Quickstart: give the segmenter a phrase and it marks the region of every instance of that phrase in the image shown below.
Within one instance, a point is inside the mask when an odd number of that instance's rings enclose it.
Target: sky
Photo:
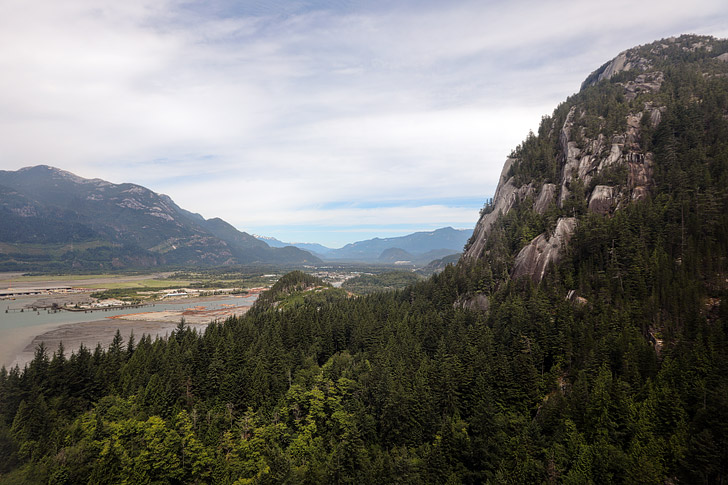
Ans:
[[[473,228],[483,203],[493,195],[505,157],[561,102],[576,91],[588,74],[627,48],[687,32],[728,38],[728,4],[725,0],[475,1],[448,0],[328,1],[4,0],[0,11],[0,170],[13,170],[37,164],[52,165],[84,177],[139,184],[170,196],[179,206],[208,218],[221,217],[243,231],[275,237],[286,242],[316,242],[332,247],[374,237],[389,237],[442,227]]]

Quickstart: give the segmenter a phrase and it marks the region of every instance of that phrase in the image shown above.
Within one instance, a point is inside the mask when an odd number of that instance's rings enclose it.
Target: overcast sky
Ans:
[[[317,242],[333,247],[376,236],[387,237],[446,226],[473,228],[483,202],[492,195],[505,157],[560,102],[574,92],[589,73],[627,48],[685,32],[728,37],[728,4],[725,0],[475,1],[213,1],[197,2],[154,0],[3,0],[0,4],[0,170],[47,163],[85,177],[136,183],[171,196],[180,206],[208,218],[221,217],[246,232],[275,236],[281,240]]]

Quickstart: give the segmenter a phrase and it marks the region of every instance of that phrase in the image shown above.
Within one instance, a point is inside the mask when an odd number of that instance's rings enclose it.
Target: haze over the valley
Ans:
[[[310,241],[333,247],[368,238],[395,236],[443,227],[473,228],[484,200],[492,195],[505,157],[542,118],[577,88],[590,71],[625,48],[685,32],[728,37],[728,6],[721,0],[614,2],[521,1],[389,2],[246,2],[108,1],[49,2],[32,0],[0,4],[0,170],[15,170],[28,165],[49,164],[88,178],[136,183],[171,196],[180,206],[209,218],[219,216],[239,229],[288,241]]]

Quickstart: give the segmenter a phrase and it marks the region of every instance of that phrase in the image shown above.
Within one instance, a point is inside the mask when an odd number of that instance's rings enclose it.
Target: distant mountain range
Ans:
[[[465,245],[472,234],[472,230],[461,230],[446,227],[431,231],[418,232],[404,236],[387,238],[377,238],[351,243],[339,249],[332,249],[319,244],[307,243],[286,243],[272,237],[256,236],[259,240],[263,240],[272,247],[294,246],[311,252],[319,258],[329,261],[342,261],[380,263],[389,263],[405,262],[416,264],[425,264],[431,261],[462,252]]]
[[[333,250],[332,249],[317,243],[283,242],[273,237],[258,235],[254,235],[256,239],[263,241],[271,247],[280,248],[289,246],[293,246],[310,252],[319,255],[319,256],[324,255]]]
[[[55,270],[132,268],[187,265],[214,266],[245,264],[320,264],[325,261],[423,265],[433,260],[461,252],[472,232],[449,227],[392,238],[378,238],[352,243],[336,250],[316,243],[286,243],[270,237],[254,236],[241,231],[219,218],[205,219],[176,205],[171,198],[135,184],[115,184],[99,179],[86,179],[54,167],[40,165],[13,171],[0,171],[0,270]]]
[[[13,171],[0,171],[0,269],[100,269],[170,265],[196,265],[211,266],[258,263],[275,264],[318,264],[322,261],[310,253],[294,247],[274,248],[218,218],[208,219],[179,207],[169,197],[135,184],[115,184],[98,179],[85,179],[54,167],[41,165]]]

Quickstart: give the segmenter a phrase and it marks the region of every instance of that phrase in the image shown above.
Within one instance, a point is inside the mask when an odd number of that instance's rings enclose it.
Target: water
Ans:
[[[95,321],[114,316],[145,312],[175,310],[183,310],[203,305],[207,310],[221,309],[225,305],[233,304],[237,306],[252,305],[258,295],[241,297],[230,296],[212,300],[196,300],[174,303],[158,303],[132,308],[88,311],[88,313],[82,312],[61,311],[48,313],[48,309],[39,309],[35,311],[24,307],[37,301],[39,296],[20,297],[15,300],[0,300],[0,339],[4,332],[8,330],[51,324],[59,325],[63,324]],[[24,308],[23,313],[18,310]]]
[[[0,300],[0,364],[8,367],[17,363],[21,368],[32,359],[32,353],[23,350],[35,337],[51,330],[62,328],[70,324],[102,321],[109,317],[145,312],[164,311],[181,311],[197,307],[204,307],[208,310],[223,309],[224,305],[249,306],[257,299],[257,295],[241,297],[237,296],[217,297],[213,299],[184,301],[175,303],[157,303],[134,308],[99,310],[84,312],[57,311],[49,313],[47,309],[32,310],[24,307],[37,301],[39,296],[20,297],[15,300]],[[113,324],[99,333],[72,338],[72,342],[64,341],[68,353],[77,349],[81,342],[92,347],[99,341],[109,340],[118,327]],[[144,326],[145,330],[136,332],[137,336],[145,333],[152,335],[163,335],[177,324],[167,322],[137,323]],[[119,324],[124,338],[128,338],[128,334],[137,325],[129,321]],[[54,351],[58,343],[54,342],[48,347]],[[20,312],[21,307],[24,311]]]

